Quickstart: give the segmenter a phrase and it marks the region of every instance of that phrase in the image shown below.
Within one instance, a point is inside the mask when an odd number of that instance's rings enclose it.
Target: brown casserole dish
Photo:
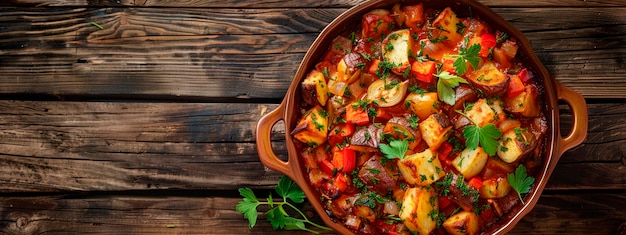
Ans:
[[[541,159],[533,171],[535,181],[524,200],[527,203],[517,203],[499,219],[482,230],[482,234],[502,234],[512,229],[518,221],[534,207],[559,159],[564,152],[580,144],[585,139],[587,130],[587,110],[585,101],[582,96],[558,83],[548,72],[534,53],[528,41],[521,32],[488,8],[472,0],[426,1],[416,1],[406,0],[400,4],[423,4],[423,8],[442,9],[448,7],[461,17],[477,17],[492,28],[505,33],[516,39],[519,46],[517,57],[525,67],[532,71],[535,81],[542,90],[539,94],[541,102],[542,120],[545,124],[540,153],[537,159]],[[269,168],[284,174],[293,179],[300,187],[325,223],[339,233],[350,234],[355,231],[327,215],[328,211],[322,203],[323,196],[319,189],[310,185],[307,163],[300,156],[303,146],[292,134],[302,114],[304,101],[301,84],[309,73],[326,53],[336,37],[361,24],[361,17],[372,10],[381,8],[390,9],[399,1],[381,0],[371,0],[354,7],[344,13],[326,27],[314,42],[305,56],[297,71],[286,95],[279,107],[262,118],[257,125],[257,148],[261,161]],[[286,128],[286,142],[288,153],[288,161],[281,161],[272,150],[270,136],[272,127],[280,120],[284,120]],[[558,106],[559,100],[568,104],[573,114],[573,126],[570,133],[563,137],[560,132]]]

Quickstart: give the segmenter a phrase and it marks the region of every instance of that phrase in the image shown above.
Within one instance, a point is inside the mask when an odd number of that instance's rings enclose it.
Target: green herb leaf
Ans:
[[[244,215],[244,218],[248,219],[250,228],[254,227],[256,223],[258,214],[257,211],[257,207],[261,204],[258,200],[250,188],[239,188],[240,195],[245,198],[236,205],[236,210]]]
[[[453,89],[457,87],[461,83],[469,83],[464,78],[451,74],[446,71],[442,71],[441,73],[434,75],[439,78],[437,82],[437,90],[439,99],[453,106],[455,102],[455,93]]]
[[[393,159],[397,158],[401,160],[403,159],[405,154],[408,149],[408,141],[406,140],[391,140],[389,144],[380,144],[379,147],[380,151],[384,154],[387,159]]]
[[[285,199],[289,199],[296,203],[301,203],[305,200],[305,195],[301,189],[300,189],[296,183],[287,177],[283,176],[279,181],[279,182],[276,188],[276,192]]]
[[[466,144],[469,150],[473,150],[477,148],[479,144],[483,149],[489,156],[494,156],[497,150],[498,144],[498,140],[502,134],[498,128],[494,124],[490,123],[482,127],[474,125],[468,126],[463,130],[463,134],[466,139]]]
[[[277,230],[281,229],[292,230],[302,230],[317,234],[320,232],[306,228],[305,224],[308,224],[320,229],[328,231],[332,231],[332,229],[318,224],[308,219],[300,209],[286,199],[288,199],[297,203],[303,203],[305,196],[301,189],[290,179],[286,176],[282,176],[276,188],[276,192],[283,198],[282,202],[278,201],[274,201],[271,194],[268,196],[267,201],[259,201],[251,189],[247,188],[239,188],[240,195],[244,197],[236,206],[236,210],[244,215],[244,218],[248,219],[250,228],[254,227],[257,221],[258,212],[256,208],[260,205],[266,205],[270,208],[266,213],[266,217],[273,229]],[[293,211],[297,212],[300,218],[291,217],[285,210],[284,206],[290,207]]]
[[[455,68],[456,73],[459,75],[463,75],[467,71],[467,67],[466,62],[469,62],[472,67],[476,69],[480,60],[479,53],[481,49],[480,44],[474,44],[468,47],[470,48],[464,47],[459,47],[459,53],[456,59],[453,64]],[[466,37],[466,44],[468,43],[468,39]]]
[[[514,173],[509,174],[507,175],[507,179],[509,182],[511,186],[516,192],[523,205],[525,203],[524,202],[521,196],[521,194],[530,192],[532,184],[533,184],[535,180],[533,177],[529,177],[527,174],[526,169],[523,165],[520,164]]]

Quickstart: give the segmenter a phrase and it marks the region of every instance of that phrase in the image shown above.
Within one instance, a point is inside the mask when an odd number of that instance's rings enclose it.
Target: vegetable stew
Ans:
[[[477,234],[493,225],[516,205],[524,202],[524,197],[534,185],[534,175],[541,166],[547,128],[542,86],[518,57],[518,41],[476,17],[460,17],[451,8],[429,9],[420,4],[406,5],[397,4],[390,9],[376,9],[362,16],[360,25],[335,38],[324,55],[301,83],[302,113],[291,134],[299,141],[300,158],[305,162],[309,184],[319,191],[327,212],[333,218],[358,234]]]

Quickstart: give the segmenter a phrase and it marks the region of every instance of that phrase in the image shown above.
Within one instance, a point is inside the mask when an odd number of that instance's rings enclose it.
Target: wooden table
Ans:
[[[305,52],[321,30],[332,20],[360,0],[245,1],[145,0],[90,1],[86,0],[14,0],[0,2],[0,174],[0,234],[131,234],[263,234],[273,232],[263,216],[254,230],[247,229],[247,221],[233,208],[241,198],[236,191],[241,187],[249,187],[265,197],[278,181],[280,174],[267,169],[259,162],[255,147],[255,126],[258,119],[280,103]],[[589,111],[589,131],[586,143],[564,154],[537,205],[510,234],[613,234],[626,217],[626,0],[549,0],[529,1],[507,0],[481,0],[526,33],[540,58],[558,81],[585,96]],[[284,127],[278,124],[274,129],[275,152],[284,156]],[[564,132],[571,126],[570,110],[563,104],[561,111]]]

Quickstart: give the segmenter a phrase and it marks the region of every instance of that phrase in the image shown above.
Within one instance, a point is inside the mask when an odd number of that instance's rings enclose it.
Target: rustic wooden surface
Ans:
[[[270,225],[261,219],[253,230],[247,229],[247,221],[233,208],[240,198],[236,190],[241,187],[251,187],[263,197],[270,192],[280,175],[264,167],[258,160],[254,140],[256,121],[280,103],[303,55],[319,32],[339,14],[362,1],[356,0],[291,1],[103,0],[11,0],[0,3],[0,172],[0,234],[130,234],[264,234],[272,232]],[[564,154],[535,209],[519,223],[510,234],[614,234],[618,226],[626,221],[626,19],[626,0],[543,0],[537,1],[481,0],[523,31],[548,69],[559,82],[585,96],[589,111],[589,130],[586,142]],[[278,155],[285,156],[283,126],[274,127],[273,144]],[[571,121],[569,108],[562,105],[562,131],[567,131]],[[89,22],[96,22],[105,28],[100,30]]]

